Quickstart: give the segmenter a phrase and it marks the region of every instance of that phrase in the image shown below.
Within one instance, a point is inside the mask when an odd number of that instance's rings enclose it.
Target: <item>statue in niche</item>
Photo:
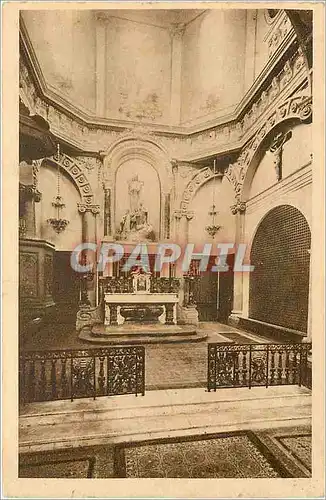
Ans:
[[[140,193],[144,184],[143,182],[138,179],[138,175],[134,175],[130,181],[128,183],[128,191],[130,199],[130,208],[131,212],[133,212],[137,210],[139,205]]]
[[[118,237],[123,240],[136,241],[155,241],[155,234],[152,226],[148,220],[148,211],[140,200],[141,196],[141,192],[144,184],[138,177],[138,175],[134,175],[128,183],[128,189],[130,209],[127,209],[120,222],[118,233]]]

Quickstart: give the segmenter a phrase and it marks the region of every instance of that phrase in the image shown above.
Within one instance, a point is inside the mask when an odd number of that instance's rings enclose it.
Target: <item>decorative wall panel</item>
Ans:
[[[20,293],[21,297],[32,298],[37,297],[38,293],[38,254],[30,252],[20,253]]]

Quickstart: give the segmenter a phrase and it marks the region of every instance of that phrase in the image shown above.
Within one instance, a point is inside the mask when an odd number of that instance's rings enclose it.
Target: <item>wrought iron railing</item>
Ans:
[[[308,362],[308,356],[311,349],[311,343],[283,344],[247,344],[243,345],[237,344],[233,345],[220,343],[210,343],[208,346],[208,372],[207,385],[208,391],[215,390],[218,388],[243,387],[286,385],[300,385],[311,386],[309,379]]]
[[[151,293],[178,293],[180,285],[180,279],[175,277],[152,277],[150,281],[150,288]]]
[[[83,350],[67,350],[23,352],[20,356],[20,403],[69,399],[84,398],[127,394],[144,395],[145,391],[145,346],[115,346],[107,348]]]
[[[133,293],[133,280],[132,276],[121,276],[119,277],[101,277],[100,281],[101,283],[101,287],[104,293]],[[173,277],[150,277],[150,293],[177,293],[179,289],[180,283],[180,279]]]
[[[133,293],[133,280],[131,276],[121,276],[119,277],[107,277],[101,278],[102,286],[105,293]]]

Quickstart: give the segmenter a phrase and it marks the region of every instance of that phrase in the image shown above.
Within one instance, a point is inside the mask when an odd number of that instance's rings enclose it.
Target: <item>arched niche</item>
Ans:
[[[159,209],[159,225],[157,239],[166,239],[170,237],[171,201],[171,194],[173,187],[173,181],[171,161],[166,151],[160,143],[155,140],[150,136],[132,134],[123,137],[118,140],[109,148],[107,152],[103,153],[104,189],[110,192],[110,211],[113,224],[112,230],[113,234],[119,224],[118,215],[120,215],[120,210],[118,194],[116,191],[116,183],[122,171],[120,168],[128,167],[130,172],[130,179],[136,173],[133,170],[133,165],[142,170],[144,175],[146,170],[151,173],[149,178],[156,179],[153,184],[159,187],[158,197],[160,204],[156,203],[156,210]]]
[[[204,228],[211,223],[213,218],[209,215],[213,202],[213,195],[217,213],[215,220],[216,224],[221,226],[214,239],[214,243],[234,243],[235,239],[235,218],[229,207],[234,203],[234,194],[232,186],[225,177],[217,177],[212,176],[206,181],[201,184],[197,189],[189,204],[190,211],[194,214],[193,218],[189,221],[189,242],[200,245],[207,243],[212,242],[212,239]]]
[[[309,304],[309,282],[311,234],[307,220],[299,210],[291,205],[284,204],[274,207],[261,220],[256,230],[250,249],[250,262],[255,268],[250,274],[249,283],[249,317],[256,320],[303,332],[307,331]]]
[[[130,158],[121,163],[116,171],[114,188],[115,196],[115,228],[117,232],[119,225],[127,211],[132,209],[130,205],[131,200],[130,198],[129,189],[132,184],[136,177],[139,187],[139,202],[142,204],[148,215],[148,222],[153,228],[156,239],[159,239],[161,234],[161,203],[165,201],[161,199],[161,186],[157,170],[147,161],[142,157],[136,154],[134,158]]]

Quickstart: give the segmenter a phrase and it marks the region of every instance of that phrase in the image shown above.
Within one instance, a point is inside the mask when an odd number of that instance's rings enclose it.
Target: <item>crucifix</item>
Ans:
[[[285,133],[282,132],[276,135],[269,149],[269,150],[274,156],[274,161],[273,159],[274,166],[276,173],[277,179],[279,182],[282,178],[282,165],[283,147],[286,142],[292,137],[292,133],[293,132],[289,131]]]

